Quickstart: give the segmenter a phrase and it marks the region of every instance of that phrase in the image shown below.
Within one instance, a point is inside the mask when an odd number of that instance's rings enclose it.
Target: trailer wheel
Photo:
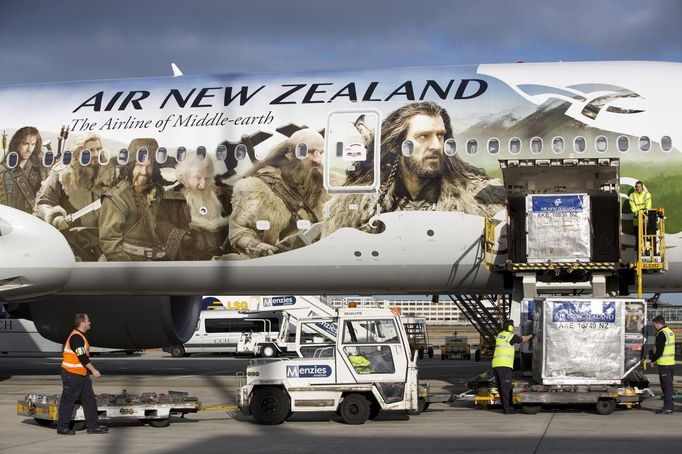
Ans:
[[[370,403],[366,398],[366,397],[360,394],[350,394],[345,396],[339,406],[339,414],[345,423],[351,425],[356,425],[363,424],[368,420],[370,413]]]
[[[617,404],[615,399],[599,399],[595,405],[596,410],[598,414],[603,415],[609,415],[615,411]]]
[[[429,358],[433,358],[434,356],[434,351],[433,347],[429,347],[428,350],[428,354]]]
[[[538,413],[539,413],[542,408],[542,405],[534,404],[526,404],[521,406],[521,409],[522,413],[530,415],[534,415]]]
[[[148,421],[150,426],[152,427],[159,428],[164,428],[169,426],[170,424],[170,416],[169,418],[161,419],[156,419],[150,420]]]
[[[290,400],[285,391],[280,388],[270,386],[256,389],[253,393],[249,408],[252,415],[257,423],[265,425],[275,425],[280,424],[285,421],[291,409]]]
[[[277,356],[277,351],[275,347],[271,344],[266,344],[261,347],[261,349],[260,353],[262,357],[267,358],[271,358]]]
[[[52,425],[52,424],[54,421],[48,419],[34,418],[37,424],[41,425],[46,427]]]
[[[177,358],[184,357],[185,355],[185,350],[183,346],[179,345],[170,348],[169,352],[173,358]]]

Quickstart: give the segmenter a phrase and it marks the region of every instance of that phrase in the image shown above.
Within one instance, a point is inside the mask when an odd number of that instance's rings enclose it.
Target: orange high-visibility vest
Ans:
[[[76,329],[74,329],[70,334],[64,345],[63,354],[62,368],[71,373],[83,376],[87,375],[87,368],[81,364],[78,358],[78,356],[84,353],[89,357],[90,347],[86,337],[81,332]],[[78,335],[82,337],[85,345],[83,353],[79,349],[75,352],[70,349],[70,340],[73,335]]]

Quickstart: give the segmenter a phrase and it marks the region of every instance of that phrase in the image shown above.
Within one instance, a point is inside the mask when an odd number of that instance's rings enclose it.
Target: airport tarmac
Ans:
[[[196,452],[283,453],[370,452],[374,454],[426,452],[585,453],[638,453],[659,450],[678,452],[682,443],[682,402],[677,401],[677,413],[670,415],[655,414],[663,402],[652,399],[644,402],[641,409],[619,410],[608,416],[601,416],[588,409],[544,411],[536,415],[503,415],[497,410],[476,410],[472,402],[460,401],[453,404],[435,404],[420,416],[387,415],[360,426],[349,426],[339,422],[333,413],[296,415],[280,426],[260,426],[235,411],[208,411],[173,419],[168,428],[154,428],[137,422],[112,424],[108,435],[89,435],[81,431],[75,436],[57,436],[55,430],[37,425],[34,420],[16,415],[16,402],[30,392],[61,393],[61,382],[58,374],[60,357],[0,357],[0,453],[30,453],[90,452],[103,453],[181,453]],[[165,392],[169,390],[187,391],[206,405],[234,402],[237,384],[234,372],[243,371],[248,359],[219,356],[196,356],[174,360],[164,353],[156,351],[134,356],[112,356],[92,358],[104,377],[95,380],[95,392]],[[420,378],[430,381],[435,391],[458,392],[464,390],[468,379],[486,369],[488,365],[471,361],[428,359],[420,362]],[[657,387],[655,371],[649,370],[649,377]],[[682,378],[678,373],[676,387],[682,390]]]

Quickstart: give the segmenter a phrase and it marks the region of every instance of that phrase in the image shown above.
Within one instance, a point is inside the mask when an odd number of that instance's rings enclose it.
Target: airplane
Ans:
[[[589,282],[598,273],[607,292],[625,294],[633,291],[632,261],[635,239],[626,193],[641,179],[653,196],[654,207],[666,207],[666,272],[644,276],[647,292],[682,291],[682,217],[676,184],[682,165],[682,114],[675,101],[682,99],[682,64],[662,62],[558,62],[202,76],[177,75],[170,77],[0,86],[0,251],[0,299],[14,316],[32,319],[43,336],[61,342],[74,312],[88,312],[93,320],[93,344],[127,349],[176,344],[192,336],[203,294],[498,294],[518,290],[520,274],[503,269],[506,262],[528,262],[529,245],[525,243],[525,197],[529,194],[586,194],[592,201],[588,211],[593,220],[572,260],[610,264],[597,273],[583,268],[578,278]],[[481,240],[487,219],[494,224],[494,270],[487,266]]]

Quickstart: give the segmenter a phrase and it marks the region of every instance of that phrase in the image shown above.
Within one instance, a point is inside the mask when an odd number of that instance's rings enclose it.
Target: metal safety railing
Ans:
[[[647,272],[662,272],[665,268],[665,256],[666,252],[665,239],[665,213],[663,208],[659,208],[654,210],[640,210],[637,214],[638,218],[637,235],[637,251],[636,262],[631,265],[635,268],[637,279],[637,283],[638,297],[641,298],[643,293],[642,275]]]

